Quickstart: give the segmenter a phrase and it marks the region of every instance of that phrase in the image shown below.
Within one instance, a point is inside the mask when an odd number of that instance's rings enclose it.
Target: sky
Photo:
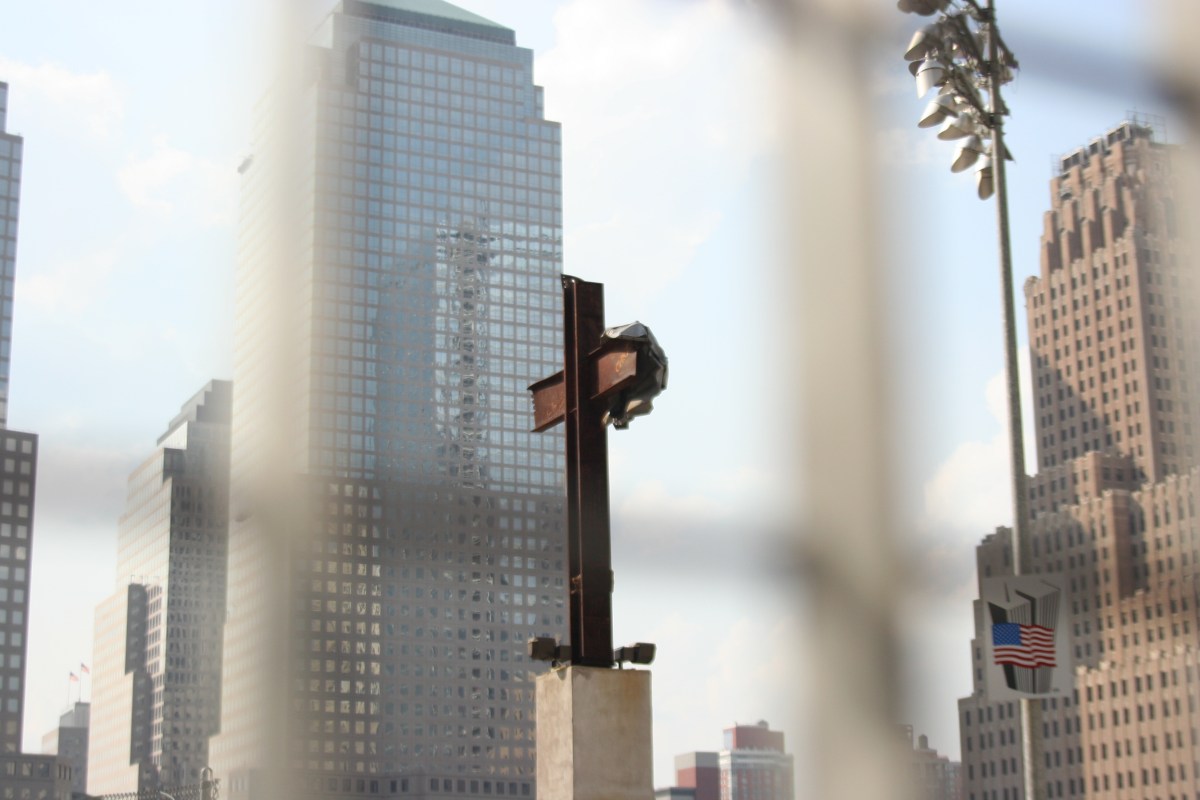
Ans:
[[[565,271],[606,284],[609,322],[640,320],[651,326],[671,359],[671,384],[651,416],[610,437],[617,641],[654,641],[655,784],[670,784],[674,754],[720,747],[723,727],[765,719],[802,743],[794,688],[821,665],[818,657],[801,661],[804,613],[776,562],[794,494],[804,492],[766,396],[783,390],[774,379],[794,340],[771,251],[782,240],[770,208],[786,140],[775,114],[774,93],[820,77],[783,74],[779,38],[747,3],[731,0],[461,0],[458,5],[516,30],[518,43],[535,51],[535,81],[545,87],[546,116],[563,123]],[[67,674],[91,659],[92,608],[114,589],[116,527],[128,473],[145,458],[181,403],[212,377],[230,377],[238,163],[249,153],[249,113],[258,93],[270,11],[263,2],[63,1],[10,8],[0,33],[0,79],[10,83],[9,130],[25,136],[12,371],[11,427],[40,433],[25,744],[35,751],[67,701]],[[954,146],[915,126],[921,107],[900,54],[920,21],[881,1],[885,51],[865,60],[878,123],[879,201],[886,224],[888,354],[899,381],[894,409],[900,520],[916,590],[904,600],[905,717],[941,751],[958,756],[955,698],[968,693],[974,547],[985,533],[1010,520],[994,203],[976,201],[971,177],[948,172]],[[1012,236],[1016,282],[1034,274],[1052,159],[1107,131],[1132,111],[1164,114],[1143,69],[1155,42],[1147,5],[1130,0],[1066,0],[1053,4],[1001,4],[1001,28],[1023,67],[1008,89]]]

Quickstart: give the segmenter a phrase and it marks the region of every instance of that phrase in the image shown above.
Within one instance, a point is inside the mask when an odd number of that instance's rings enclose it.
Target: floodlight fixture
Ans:
[[[898,0],[897,7],[902,11],[906,13],[914,13],[924,16],[930,16],[946,8],[949,4],[950,0]]]
[[[980,161],[980,165],[976,170],[977,192],[980,199],[985,200],[991,197],[995,191],[994,171],[991,158],[985,155]]]
[[[942,39],[939,25],[937,23],[924,26],[916,31],[910,41],[909,45],[904,54],[905,59],[911,61],[918,61],[927,57],[942,43]]]
[[[965,138],[976,134],[979,126],[977,118],[973,112],[962,112],[957,118],[947,119],[937,133],[937,138],[946,141]]]
[[[938,95],[925,106],[917,123],[920,128],[938,128],[936,136],[943,141],[965,140],[956,150],[951,168],[955,172],[965,171],[978,163],[982,156],[1012,160],[1012,155],[1001,141],[991,148],[987,147],[989,140],[1001,140],[1001,124],[1008,112],[997,93],[998,86],[1011,80],[1017,63],[996,30],[992,0],[986,9],[974,2],[956,4],[948,0],[900,0],[898,5],[902,11],[927,15],[943,11],[941,18],[924,25],[913,34],[904,55],[915,81],[918,96],[923,97],[935,86],[940,87]],[[998,191],[992,159],[986,159],[977,170],[978,195],[984,200]],[[979,94],[990,89],[992,100],[986,103]]]
[[[638,643],[624,646],[614,650],[613,659],[618,665],[625,663],[648,665],[652,663],[656,655],[656,645],[651,643]]]
[[[948,79],[947,71],[941,62],[934,58],[927,56],[919,65],[915,73],[917,96],[923,98],[933,87],[944,85]]]
[[[549,661],[556,665],[570,661],[570,645],[558,645],[557,640],[551,637],[533,637],[527,640],[527,654],[531,660],[540,661]]]
[[[927,104],[918,123],[918,127],[929,128],[941,124],[944,120],[959,115],[958,102],[953,94],[944,93],[939,95]]]
[[[955,155],[955,159],[951,167],[951,172],[958,173],[964,171],[972,166],[986,152],[980,136],[972,135],[967,138],[959,147]]]

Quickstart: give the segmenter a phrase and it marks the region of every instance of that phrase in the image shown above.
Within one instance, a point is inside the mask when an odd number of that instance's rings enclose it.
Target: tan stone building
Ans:
[[[1033,571],[1062,574],[1068,590],[1070,638],[1076,673],[1074,696],[1043,701],[1043,779],[1047,797],[1149,798],[1171,800],[1200,797],[1200,710],[1198,706],[1200,642],[1200,527],[1197,523],[1199,404],[1195,402],[1199,320],[1194,301],[1197,271],[1178,234],[1169,147],[1156,143],[1150,127],[1128,121],[1063,159],[1051,187],[1052,203],[1043,235],[1041,275],[1026,282],[1039,472],[1029,480]],[[975,601],[976,637],[972,643],[973,695],[959,701],[965,800],[1008,800],[1022,796],[1018,704],[984,701],[983,606]],[[979,578],[1012,573],[1010,533],[1002,529],[984,539],[977,552]]]

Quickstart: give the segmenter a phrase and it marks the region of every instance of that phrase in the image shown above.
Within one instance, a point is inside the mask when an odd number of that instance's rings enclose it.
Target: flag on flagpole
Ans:
[[[85,664],[81,662],[81,674],[89,674],[90,676],[90,671],[89,667]]]
[[[69,675],[69,681],[72,682],[78,682],[79,679],[77,675],[73,672],[72,671]]]

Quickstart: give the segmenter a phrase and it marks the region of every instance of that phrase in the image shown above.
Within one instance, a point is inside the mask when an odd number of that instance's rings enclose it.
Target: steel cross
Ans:
[[[570,613],[570,662],[575,665],[613,667],[611,542],[606,429],[603,419],[610,397],[634,382],[638,357],[631,344],[604,338],[603,285],[564,275],[564,369],[531,385],[534,407],[534,432],[542,432],[563,421],[566,425],[567,515]]]

